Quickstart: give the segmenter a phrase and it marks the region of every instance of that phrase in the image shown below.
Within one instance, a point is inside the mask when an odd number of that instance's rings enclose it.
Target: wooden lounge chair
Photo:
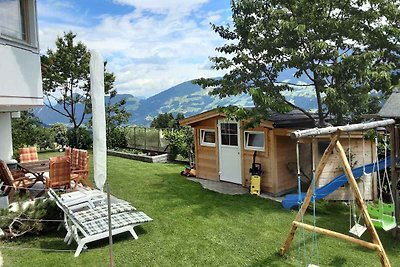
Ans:
[[[87,151],[85,150],[79,150],[78,153],[78,159],[76,167],[71,169],[71,179],[75,182],[74,187],[75,188],[80,183],[85,186],[90,186],[88,187],[93,188],[93,186],[88,176],[89,174],[89,156]]]
[[[82,250],[86,245],[88,243],[109,237],[107,213],[107,206],[104,205],[91,209],[75,212],[70,207],[66,206],[58,195],[51,189],[49,189],[48,193],[51,198],[55,200],[57,205],[64,213],[64,221],[67,234],[64,241],[70,243],[73,238],[77,242],[78,246],[74,255],[75,257],[79,256]],[[125,204],[127,203],[114,203],[114,209],[112,206],[111,211],[112,235],[119,234],[125,232],[130,232],[134,239],[137,239],[138,237],[134,230],[135,227],[146,222],[152,221],[152,219],[144,213],[139,211],[134,211],[134,208]]]
[[[24,163],[29,162],[38,161],[38,156],[36,147],[30,147],[26,148],[20,148],[19,151],[19,155],[20,163]]]
[[[1,179],[3,182],[5,187],[4,189],[5,195],[8,195],[10,200],[18,189],[26,189],[32,186],[35,182],[35,181],[36,180],[25,177],[25,173],[19,170],[11,171],[3,160],[0,160],[0,175]]]
[[[49,167],[50,165],[49,177],[46,177],[45,182],[46,188],[63,188],[67,189],[71,188],[71,184],[70,177],[71,173],[70,164],[70,159],[67,157],[53,157],[49,159]]]

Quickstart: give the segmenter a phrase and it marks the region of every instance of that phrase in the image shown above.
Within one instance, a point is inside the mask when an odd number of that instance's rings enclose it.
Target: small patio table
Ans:
[[[50,167],[49,166],[49,160],[40,160],[38,161],[22,163],[18,163],[19,168],[29,173],[32,173],[35,177],[35,183],[39,181],[44,181],[44,174],[45,172],[49,172]]]

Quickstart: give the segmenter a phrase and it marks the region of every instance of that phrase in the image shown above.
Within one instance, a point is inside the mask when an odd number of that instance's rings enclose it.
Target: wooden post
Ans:
[[[145,126],[144,131],[144,137],[145,139],[144,142],[145,140],[144,145],[144,149],[147,150],[147,129]]]
[[[391,181],[392,193],[394,194],[395,216],[396,223],[398,224],[398,201],[397,182],[396,161],[396,155],[395,151],[396,147],[396,126],[391,124],[390,129],[390,137],[391,157]],[[398,236],[397,235],[397,226],[392,232],[394,237]]]
[[[391,119],[387,119],[385,120],[371,122],[339,126],[333,126],[322,128],[317,128],[302,130],[298,130],[291,133],[291,137],[295,139],[299,139],[299,138],[312,136],[328,134],[332,134],[336,132],[339,130],[343,132],[348,132],[360,130],[365,130],[374,128],[387,126],[395,123],[395,120]]]
[[[136,150],[136,127],[133,128],[134,132],[134,147]]]
[[[158,133],[158,146],[157,151],[160,152],[161,151],[160,146],[160,142],[161,144],[160,139],[161,138],[160,135],[161,137],[160,133],[161,129],[157,129]]]
[[[351,188],[354,194],[356,202],[366,225],[367,229],[371,236],[373,243],[379,246],[378,252],[382,266],[391,266],[386,254],[379,237],[369,215],[367,211],[367,208],[365,204],[353,174],[345,152],[339,140],[336,144],[336,149],[338,153],[343,166],[344,171],[346,175]]]
[[[340,136],[341,132],[337,131],[338,132],[331,137],[331,142],[325,151],[319,163],[315,173],[315,184],[317,184],[318,180],[321,175],[324,168],[328,160],[336,145]],[[312,186],[309,186],[306,196],[300,209],[294,221],[300,221],[308,207],[310,203],[313,192]],[[280,254],[283,255],[287,251],[290,246],[296,232],[297,228],[296,224],[292,224],[292,226],[289,232],[287,239],[283,245],[280,250]]]
[[[339,233],[326,229],[318,227],[314,227],[314,226],[299,222],[293,222],[293,224],[294,224],[298,227],[304,228],[306,230],[315,232],[337,238],[345,240],[362,246],[370,249],[379,251],[380,247],[378,245],[362,240],[343,234]]]

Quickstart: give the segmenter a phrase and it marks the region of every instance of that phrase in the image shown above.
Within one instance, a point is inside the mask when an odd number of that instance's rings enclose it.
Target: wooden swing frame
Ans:
[[[299,131],[296,131],[291,134],[291,137],[296,139],[325,134],[332,134],[330,143],[326,149],[319,163],[315,172],[315,183],[317,183],[321,174],[331,155],[335,148],[338,153],[339,157],[351,189],[354,194],[357,205],[364,219],[368,231],[373,242],[364,241],[341,233],[307,224],[301,222],[301,219],[309,206],[313,193],[313,187],[310,185],[300,209],[292,223],[290,231],[284,244],[280,249],[280,254],[284,255],[289,248],[293,240],[295,234],[298,227],[311,231],[348,241],[373,250],[377,251],[382,266],[390,267],[391,265],[375,228],[367,211],[367,208],[352,172],[351,168],[344,149],[339,140],[341,133],[359,130],[363,130],[386,126],[394,124],[394,120],[390,119],[380,121],[336,127],[318,128]]]

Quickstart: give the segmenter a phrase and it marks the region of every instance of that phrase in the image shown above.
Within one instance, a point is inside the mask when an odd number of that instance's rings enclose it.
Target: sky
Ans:
[[[127,93],[140,97],[148,97],[182,82],[201,77],[215,77],[220,76],[224,73],[210,69],[212,65],[208,58],[217,55],[215,48],[222,45],[224,41],[211,29],[210,22],[220,25],[231,24],[231,17],[230,0],[63,0],[38,0],[37,4],[39,27],[39,38],[41,53],[46,53],[47,49],[54,49],[57,36],[62,36],[64,32],[72,31],[77,34],[77,39],[85,43],[89,49],[97,49],[108,62],[107,69],[115,73],[116,79],[115,86],[119,93]]]

